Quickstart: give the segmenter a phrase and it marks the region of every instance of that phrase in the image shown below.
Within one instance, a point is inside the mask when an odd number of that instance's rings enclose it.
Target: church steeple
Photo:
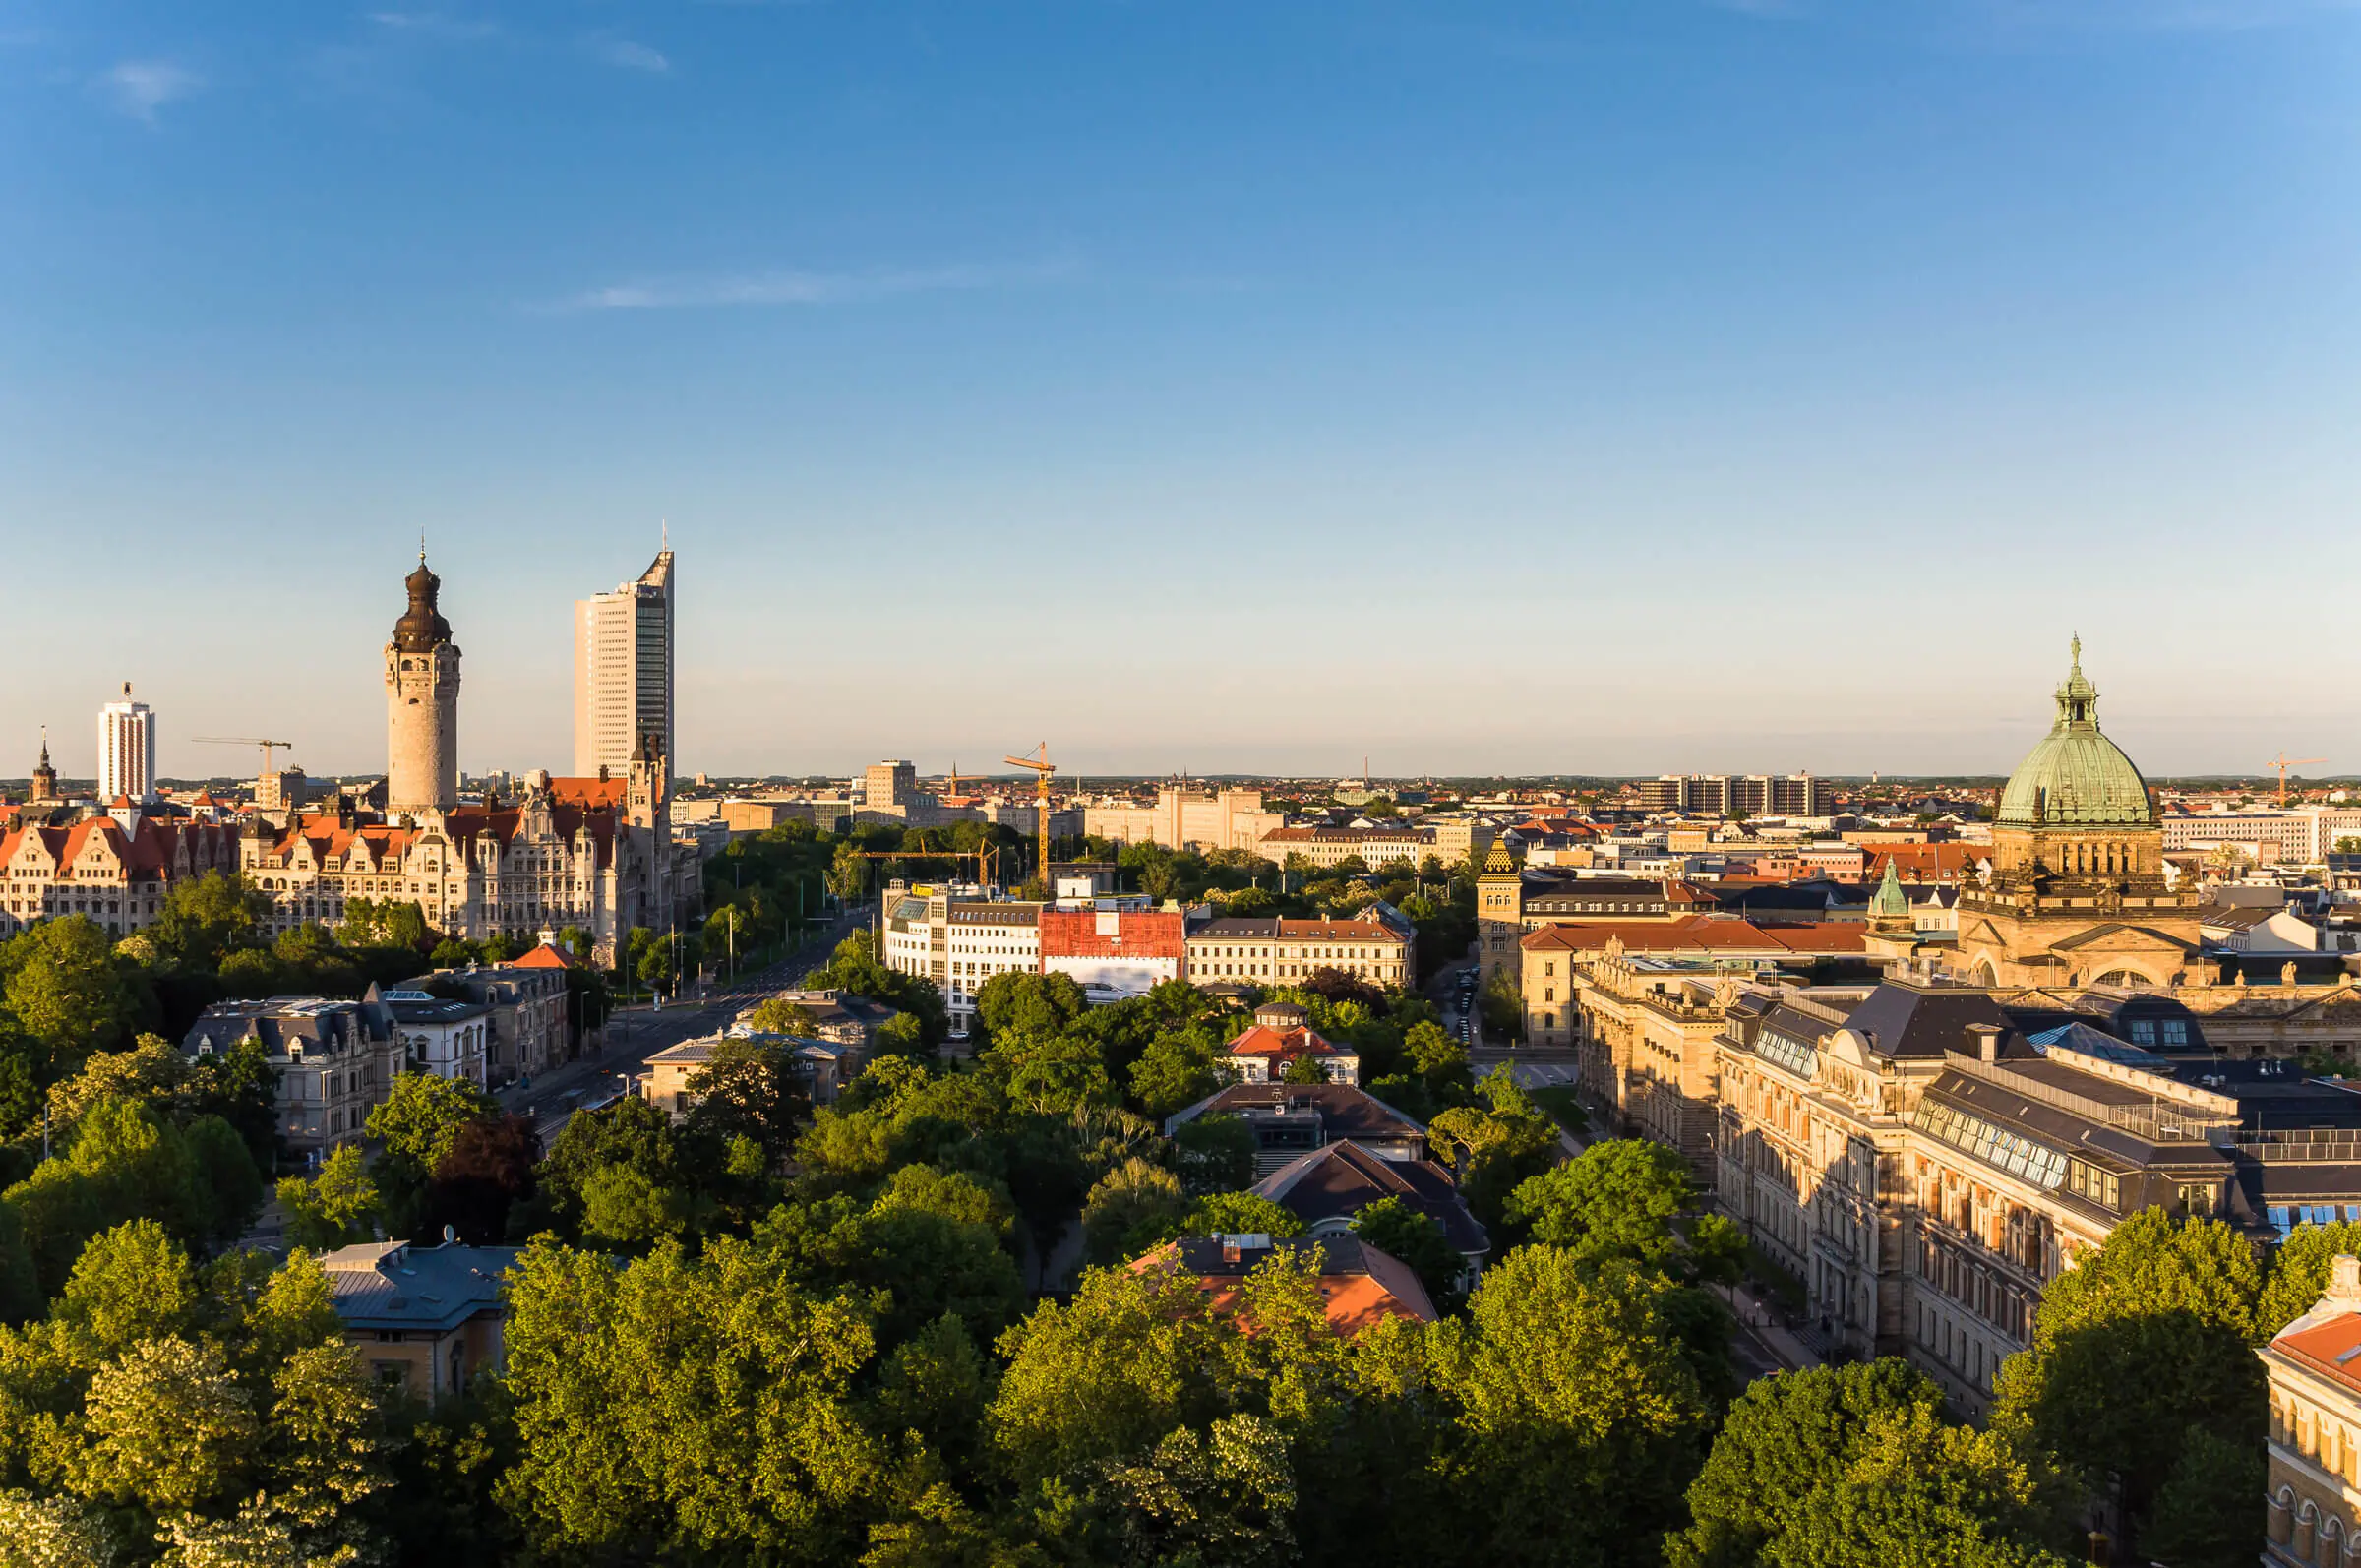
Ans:
[[[37,804],[60,800],[55,771],[51,763],[46,741],[46,731],[43,725],[38,762],[30,775],[29,804]]]

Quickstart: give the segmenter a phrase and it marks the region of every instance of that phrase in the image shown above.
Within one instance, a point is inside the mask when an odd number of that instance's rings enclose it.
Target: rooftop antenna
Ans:
[[[669,551],[669,531],[668,516],[660,521],[660,548]]]

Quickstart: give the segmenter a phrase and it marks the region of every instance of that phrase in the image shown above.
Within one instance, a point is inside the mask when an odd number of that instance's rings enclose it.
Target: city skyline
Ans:
[[[19,4],[0,15],[0,517],[29,556],[103,541],[107,570],[11,608],[21,636],[0,717],[14,774],[48,722],[75,776],[91,711],[126,678],[153,697],[176,765],[197,734],[286,734],[321,772],[383,766],[370,672],[393,614],[384,587],[424,523],[470,661],[461,766],[567,765],[572,606],[643,562],[668,515],[696,584],[679,630],[680,763],[714,772],[835,771],[913,751],[930,770],[1050,743],[1080,771],[1500,772],[2003,771],[2032,734],[2069,634],[2085,634],[2125,743],[2163,772],[2249,771],[2282,749],[2339,765],[2361,652],[2302,631],[2303,608],[2352,575],[2333,539],[2361,497],[2355,73],[2361,16],[2297,0],[1879,7],[1848,3],[1188,12],[1088,7],[983,17],[915,4],[449,11]],[[1266,664],[1311,656],[1351,665],[1310,702]]]
[[[1068,720],[1065,740],[1052,742],[1062,781],[1093,775],[1142,778],[1168,775],[1320,778],[1348,778],[1362,771],[1379,777],[1644,777],[1688,773],[1746,775],[1804,772],[1824,776],[2004,776],[2009,760],[2046,727],[2028,715],[1997,715],[1975,725],[1958,718],[1967,708],[1947,708],[1939,733],[1891,729],[1881,736],[1825,729],[1802,749],[1857,759],[1835,764],[1776,759],[1781,751],[1796,751],[1795,738],[1748,729],[1741,715],[1686,733],[1672,729],[1573,739],[1572,747],[1590,754],[1502,767],[1433,765],[1414,745],[1374,746],[1323,767],[1307,749],[1296,753],[1305,763],[1225,762],[1214,746],[1167,762],[1130,766]],[[502,671],[471,655],[468,696],[457,723],[456,766],[465,774],[521,773],[537,768],[563,774],[576,754],[578,648],[570,641],[560,669],[564,684],[554,754],[541,755],[527,740],[505,746],[485,736],[546,733],[552,716],[529,705],[540,681],[505,679]],[[921,776],[942,776],[965,758],[982,758],[961,768],[962,776],[999,776],[993,742],[971,714],[960,717],[969,741],[912,746],[887,716],[871,720],[876,743],[864,752],[836,751],[814,765],[725,766],[700,762],[694,751],[675,767],[680,776],[703,772],[729,777],[797,776],[856,776],[879,756],[906,756],[917,760]],[[313,755],[312,744],[298,738],[278,765],[302,767],[316,776],[357,777],[384,773],[386,762],[381,691],[377,679],[385,633],[371,636],[362,621],[351,630],[358,641],[374,644],[360,675],[333,682],[363,709],[363,722],[355,726],[350,709],[335,706],[299,722],[317,732],[351,737],[342,747]],[[179,682],[166,670],[157,702],[144,700],[159,692],[156,682],[137,682],[158,752],[175,751],[193,765],[161,772],[167,778],[240,777],[247,772],[232,759],[238,748],[222,746],[223,766],[209,769],[201,764],[210,752],[192,733],[175,742],[175,694],[191,696],[195,712],[285,732],[299,720],[286,712],[226,702],[206,680]],[[2136,691],[2152,689],[2153,681],[2124,680],[2102,663],[2100,680],[2107,694],[2108,733],[2144,755],[2174,749],[2151,715],[2132,714],[2127,728],[2116,693],[2128,684]],[[1939,755],[1969,756],[1979,737],[1990,737],[1999,762],[1907,766],[1890,758],[1935,748]],[[2267,771],[2260,755],[2249,765],[2165,765],[2154,768],[2151,777],[2262,777]],[[454,642],[475,642],[462,614],[471,596],[437,569]],[[60,746],[46,738],[47,717],[35,719],[32,755],[43,747],[66,758],[57,771],[67,780],[98,776],[99,768],[80,769],[72,744]],[[2211,751],[2227,750],[2224,735],[2289,733],[2255,715],[2227,716],[2210,734]],[[503,614],[538,623],[537,607],[515,596],[494,593],[471,601],[487,612],[496,599]],[[2326,778],[2359,771],[2328,750],[2297,777]],[[30,703],[20,694],[0,694],[0,707],[12,699],[44,711],[57,700],[54,689]],[[693,694],[683,702],[693,749],[701,728]],[[97,684],[110,689],[98,707],[103,725],[106,704],[122,700],[119,684],[101,678]],[[2295,722],[2291,731],[2310,738],[2330,732],[2316,719]],[[657,563],[669,574],[673,554],[667,544]],[[2027,690],[2046,694],[2048,688],[2035,676]],[[1273,747],[1248,745],[1235,751],[1271,753]],[[570,638],[578,609],[563,623]],[[2013,706],[2033,708],[2022,691]],[[484,705],[494,708],[494,718],[479,716]],[[1207,749],[1217,754],[1210,763],[1201,758]],[[0,777],[14,776],[0,760]],[[1590,756],[1611,759],[1592,766]],[[693,616],[679,630],[695,628]],[[704,720],[720,729],[716,716]]]

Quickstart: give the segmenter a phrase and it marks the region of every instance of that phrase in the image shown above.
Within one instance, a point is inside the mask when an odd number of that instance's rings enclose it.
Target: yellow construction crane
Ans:
[[[262,752],[262,766],[258,781],[272,772],[272,754],[274,750],[292,750],[293,743],[256,738],[230,737],[192,737],[195,744],[216,744],[251,745],[259,747]]]
[[[973,861],[977,863],[979,881],[989,880],[997,870],[998,849],[967,852],[924,849],[904,849],[890,852],[874,851],[866,852],[858,851],[852,852],[859,858],[889,860],[947,860],[955,863]]]
[[[1051,850],[1050,839],[1051,782],[1057,767],[1047,758],[1046,741],[1040,744],[1037,756],[1004,756],[1004,762],[1033,771],[1037,778],[1040,880],[1046,893],[1050,886],[1049,871]]]
[[[2328,759],[2319,757],[2311,758],[2291,759],[2286,757],[2283,751],[2274,761],[2266,765],[2276,769],[2278,778],[2277,803],[2282,809],[2286,804],[2287,771],[2290,767],[2322,762]]]

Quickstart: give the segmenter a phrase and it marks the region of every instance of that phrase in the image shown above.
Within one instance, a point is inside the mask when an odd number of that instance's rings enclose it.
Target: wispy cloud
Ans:
[[[667,74],[672,69],[670,60],[656,48],[629,39],[610,37],[596,37],[588,41],[588,47],[597,58],[615,67],[654,74]]]
[[[381,10],[369,13],[369,20],[382,29],[439,42],[466,42],[490,38],[500,31],[498,24],[488,19],[454,17],[438,12]]]
[[[128,60],[115,65],[97,80],[96,86],[118,111],[149,124],[155,124],[159,110],[167,104],[190,97],[204,86],[202,79],[192,71],[171,62],[156,60]]]
[[[554,308],[561,312],[729,308],[734,307],[817,307],[927,293],[1000,289],[1042,285],[1071,278],[1082,272],[1081,263],[1070,257],[1013,266],[952,266],[925,269],[896,269],[852,272],[781,271],[722,277],[661,279],[593,288],[559,302]]]
[[[1982,7],[1998,20],[2021,29],[2146,31],[2235,31],[2296,24],[2326,14],[2361,9],[2361,0],[1978,0]]]

